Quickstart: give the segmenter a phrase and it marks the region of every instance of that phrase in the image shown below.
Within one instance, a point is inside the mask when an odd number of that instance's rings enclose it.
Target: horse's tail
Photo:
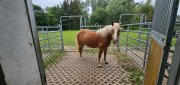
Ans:
[[[76,42],[76,46],[75,51],[78,52],[79,52],[79,46],[77,38],[78,38],[78,34],[77,32],[75,40]]]

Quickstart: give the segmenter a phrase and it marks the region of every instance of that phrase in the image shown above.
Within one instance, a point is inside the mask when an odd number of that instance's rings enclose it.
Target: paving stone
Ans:
[[[127,82],[131,85],[130,81],[128,78],[129,74],[123,70],[118,70],[123,68],[119,65],[116,59],[116,56],[108,54],[107,55],[107,62],[108,60],[109,64],[103,64],[103,62],[102,62],[102,67],[97,67],[97,54],[87,53],[83,53],[83,56],[85,56],[83,60],[81,60],[78,54],[74,52],[67,52],[61,59],[57,60],[56,61],[55,63],[46,69],[46,77],[48,85],[127,85]],[[102,58],[101,62],[102,60],[103,61],[103,57]]]

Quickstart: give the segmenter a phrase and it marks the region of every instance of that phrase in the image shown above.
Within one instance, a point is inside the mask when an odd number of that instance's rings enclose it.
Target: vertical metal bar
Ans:
[[[60,17],[60,29],[61,41],[62,50],[64,50],[64,46],[63,37],[62,30],[63,32],[62,25],[62,17]]]
[[[42,32],[41,30],[42,34],[41,37],[42,35],[44,39],[44,28],[41,28]],[[42,43],[45,44],[45,40],[43,39],[44,42]],[[41,44],[40,43],[40,45],[41,45]]]
[[[147,15],[145,13],[145,24],[147,21]]]
[[[46,28],[47,37],[48,43],[48,49],[50,50],[48,50],[51,55],[51,49],[50,44],[49,35],[48,28]]]
[[[123,23],[121,21],[122,15],[120,15],[119,22],[119,23]]]
[[[138,37],[141,41],[141,33],[140,30],[141,32],[141,27],[139,27]],[[142,47],[140,40],[139,42],[138,40],[138,44],[141,49]]]
[[[179,4],[179,0],[173,0],[173,3],[170,9],[168,10],[172,10],[170,15],[166,17],[170,17],[170,18],[169,22],[167,26],[168,26],[168,30],[166,44],[164,47],[163,57],[162,58],[160,70],[159,72],[157,84],[160,85],[162,84],[162,82],[164,74],[167,61],[169,53],[170,47],[171,47],[172,35],[175,22],[177,14],[177,12]]]
[[[46,39],[44,38],[47,38],[46,29],[42,28],[43,30],[43,35],[42,33],[44,44],[43,42],[44,46],[46,43]],[[45,47],[46,49],[46,46]]]
[[[120,36],[118,37],[119,39],[118,38],[117,48],[120,53],[120,46],[119,48],[120,44]]]
[[[80,28],[81,30],[82,20],[82,15],[80,18]]]
[[[175,49],[173,57],[172,63],[170,67],[170,71],[169,76],[167,83],[167,85],[180,85],[176,83],[179,81],[178,80],[179,75],[178,77],[179,74],[178,74],[180,71],[178,71],[178,67],[180,70],[180,56],[179,58],[180,52],[179,53],[180,47],[180,33],[178,33],[177,41],[176,42]]]
[[[85,27],[86,25],[86,17],[84,17],[85,21]]]
[[[60,25],[61,27],[59,28],[62,28],[62,17],[60,17]]]
[[[140,20],[139,29],[138,38],[141,39],[141,37],[142,25],[141,23],[143,23],[143,14],[140,14]],[[137,43],[139,43],[139,47],[142,48],[142,44],[141,46],[142,43],[140,42]]]
[[[32,27],[31,31],[32,29],[31,33],[32,31],[33,38],[35,49],[36,54],[38,63],[38,65],[40,73],[42,85],[46,85],[47,84],[46,81],[45,69],[44,68],[42,56],[40,45],[38,34],[38,32],[36,28],[35,16],[33,10],[34,12],[32,2],[31,0],[25,0],[27,7],[28,10],[27,13],[29,16],[29,20],[31,24],[31,29]]]
[[[57,27],[59,35],[59,36],[61,39],[60,28],[60,24],[57,25],[58,29]],[[58,50],[62,49],[60,48],[61,44],[60,43],[56,43],[58,44]],[[62,41],[60,39],[58,40]]]
[[[143,23],[144,17],[143,18],[144,14],[141,14],[140,17],[140,23]]]
[[[145,53],[144,54],[144,60],[143,65],[143,69],[145,69],[147,56],[147,53]],[[146,44],[145,51],[146,52],[148,51],[149,44]],[[150,36],[149,32],[147,35],[146,42],[150,41],[149,40],[149,34]],[[148,29],[150,29],[150,23],[148,26]]]
[[[126,45],[126,54],[128,50],[128,42],[129,30],[129,24],[128,26],[127,33],[126,38],[127,36]]]
[[[64,50],[64,44],[63,40],[63,36],[62,32],[63,34],[62,25],[60,28],[61,41],[62,50]]]

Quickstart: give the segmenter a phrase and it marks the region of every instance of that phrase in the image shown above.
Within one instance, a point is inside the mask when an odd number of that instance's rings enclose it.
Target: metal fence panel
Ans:
[[[61,26],[57,25],[59,26],[37,26],[38,33],[40,44],[42,54],[43,60],[45,60],[49,57],[51,57],[54,53],[55,55],[55,52],[63,51],[64,49],[63,39]]]
[[[149,22],[147,23],[142,23],[126,24],[122,25],[122,27],[126,30],[124,30],[120,33],[119,48],[125,52],[131,59],[137,63],[142,70],[145,70],[147,55],[148,55],[149,43],[149,38],[151,27],[151,23]],[[133,29],[135,29],[133,28],[139,28],[135,30],[131,30]],[[138,35],[140,34],[141,36]],[[142,26],[139,26],[140,25]],[[137,26],[139,27],[136,27]]]

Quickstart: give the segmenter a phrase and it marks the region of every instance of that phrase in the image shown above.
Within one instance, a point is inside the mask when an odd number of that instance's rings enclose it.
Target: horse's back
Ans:
[[[87,46],[94,47],[94,46],[91,46],[91,44],[93,44],[96,43],[97,40],[96,39],[98,38],[96,38],[96,32],[93,32],[94,31],[88,30],[88,29],[82,29],[77,33],[77,40],[79,44],[86,44]],[[96,47],[96,46],[95,47]]]
[[[82,29],[77,33],[77,37],[83,37],[92,36],[93,34],[93,37],[96,33],[90,30],[86,29]]]
[[[95,33],[93,31],[86,29],[82,29],[77,33]]]

